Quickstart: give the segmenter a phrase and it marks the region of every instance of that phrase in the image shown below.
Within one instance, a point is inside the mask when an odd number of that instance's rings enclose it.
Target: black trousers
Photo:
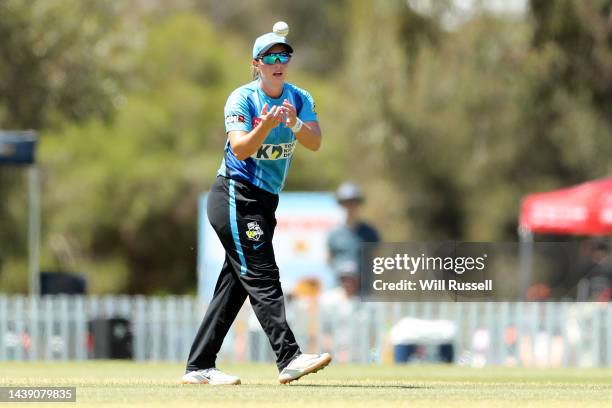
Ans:
[[[277,358],[276,362],[280,372],[295,357],[301,353],[294,336],[286,320],[284,301],[272,244],[272,239],[276,224],[275,213],[278,203],[278,196],[247,183],[218,176],[207,199],[207,209],[208,217],[226,252],[225,261],[217,281],[212,301],[208,307],[189,354],[186,372],[214,367],[216,358],[225,337],[247,296],[258,319],[268,338]]]

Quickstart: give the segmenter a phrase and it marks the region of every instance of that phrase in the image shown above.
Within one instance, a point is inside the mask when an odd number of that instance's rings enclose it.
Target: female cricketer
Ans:
[[[325,367],[332,360],[329,354],[302,354],[286,319],[283,296],[272,243],[276,223],[275,212],[297,142],[311,151],[317,151],[321,144],[321,135],[313,100],[309,93],[285,81],[293,50],[286,40],[288,27],[283,23],[285,30],[265,34],[257,38],[253,46],[252,61],[253,81],[233,91],[227,101],[224,112],[227,137],[222,163],[207,201],[208,217],[226,252],[225,261],[217,281],[213,296],[191,348],[182,382],[190,384],[240,384],[240,378],[222,372],[215,367],[216,356],[231,325],[247,297],[275,352],[280,384],[285,384]]]

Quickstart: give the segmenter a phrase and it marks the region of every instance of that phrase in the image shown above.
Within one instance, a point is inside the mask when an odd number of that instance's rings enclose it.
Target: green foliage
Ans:
[[[67,121],[77,122],[89,116],[106,117],[113,111],[113,102],[122,86],[119,80],[121,73],[127,69],[123,56],[132,46],[133,39],[124,25],[121,7],[116,4],[89,0],[3,0],[0,4],[0,129],[44,129],[61,126]],[[25,265],[26,200],[23,173],[20,169],[2,167],[0,173],[0,263],[4,260],[7,265]],[[25,287],[26,278],[25,273],[20,287]],[[18,273],[22,272],[19,267],[10,269]],[[12,283],[17,279],[7,278]]]
[[[123,95],[121,104],[111,121],[91,120],[84,125],[68,126],[57,132],[46,135],[41,154],[47,174],[46,211],[54,215],[46,227],[55,234],[64,235],[83,260],[94,256],[96,260],[107,262],[114,258],[124,259],[130,274],[123,288],[131,292],[149,292],[157,290],[160,282],[164,281],[164,289],[173,292],[185,290],[185,283],[191,279],[195,266],[196,205],[199,194],[208,188],[218,168],[225,139],[220,103],[227,95],[236,78],[248,73],[246,60],[242,61],[232,54],[232,47],[222,42],[205,20],[194,15],[178,14],[151,28],[147,33],[145,45],[135,58],[137,75],[130,84],[133,90]],[[88,263],[92,273],[97,273],[97,263]]]
[[[558,46],[532,46],[532,39],[540,35],[526,22],[482,13],[450,31],[444,31],[433,17],[420,16],[425,35],[408,37],[406,29],[415,19],[414,12],[403,10],[407,6],[396,3],[394,8],[382,9],[374,2],[364,3],[354,16],[352,52],[353,61],[360,61],[368,54],[370,63],[364,66],[353,64],[349,85],[355,92],[355,99],[366,102],[356,107],[351,124],[361,143],[381,151],[387,165],[380,166],[383,173],[390,174],[394,185],[405,196],[404,213],[412,223],[411,233],[402,238],[433,239],[453,238],[477,240],[514,239],[520,197],[535,189],[552,188],[605,175],[611,171],[609,159],[612,149],[610,130],[589,99],[590,89],[584,82],[578,89],[569,88],[558,73],[560,62],[582,58]],[[382,27],[374,33],[359,23],[368,15],[373,26]]]
[[[323,147],[317,154],[298,148],[287,183],[287,190],[332,190],[347,177],[361,183],[368,194],[367,212],[389,240],[458,239],[479,240],[514,239],[520,198],[526,194],[603,176],[612,172],[612,116],[610,0],[583,2],[577,0],[531,1],[528,18],[476,10],[469,19],[453,18],[454,1],[427,2],[388,0],[310,2],[306,0],[279,3],[268,0],[121,2],[62,0],[5,0],[0,5],[0,123],[3,128],[37,128],[43,136],[39,154],[43,172],[43,268],[68,268],[88,274],[92,292],[182,293],[195,290],[196,199],[209,188],[220,162],[225,139],[222,109],[229,92],[248,81],[252,40],[281,19],[291,25],[290,41],[295,48],[290,80],[314,94],[323,134]],[[0,269],[0,290],[25,291],[25,196],[22,171],[2,167],[0,174]]]
[[[219,30],[225,33],[237,33],[247,40],[248,45],[241,49],[246,52],[251,50],[253,40],[258,36],[271,30],[274,23],[280,20],[288,22],[290,29],[290,41],[299,58],[291,63],[296,67],[321,75],[334,75],[345,56],[344,52],[348,22],[347,16],[356,1],[347,0],[328,0],[322,1],[300,0],[283,1],[269,0],[233,0],[229,2],[221,2],[217,0],[200,0],[198,4],[201,11]]]
[[[98,115],[108,114],[119,87],[115,74],[123,68],[118,52],[131,46],[131,36],[127,34],[121,18],[122,9],[117,4],[90,0],[5,0],[0,5],[0,56],[0,103],[4,108],[0,122],[6,128],[40,128],[57,123],[63,118],[71,120],[80,119],[93,114]]]

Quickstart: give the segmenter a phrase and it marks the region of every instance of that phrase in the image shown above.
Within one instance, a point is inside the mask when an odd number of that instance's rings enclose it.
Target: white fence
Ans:
[[[287,303],[287,316],[303,351],[332,351],[340,362],[380,363],[392,360],[393,348],[388,337],[391,327],[403,317],[414,317],[428,321],[442,319],[453,321],[457,331],[451,340],[455,353],[455,363],[470,365],[494,365],[612,367],[612,305],[608,303],[356,303],[348,314],[339,307],[323,311],[314,300]],[[133,358],[140,361],[149,360],[185,361],[190,346],[206,307],[192,297],[94,296],[56,296],[36,297],[0,295],[0,360],[81,360],[93,357],[88,324],[92,319],[119,317],[127,319],[131,325]],[[269,344],[246,302],[225,341],[219,357],[223,361],[274,361]],[[433,347],[425,346],[419,355],[421,359],[431,359]]]

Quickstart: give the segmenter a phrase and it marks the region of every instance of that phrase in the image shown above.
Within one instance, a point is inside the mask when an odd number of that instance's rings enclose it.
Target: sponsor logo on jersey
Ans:
[[[227,124],[238,123],[244,123],[245,121],[245,116],[240,114],[233,114],[232,115],[228,115],[225,119]]]
[[[260,160],[278,160],[291,158],[295,149],[296,141],[288,143],[276,144],[264,144],[260,147],[256,153],[250,157]]]
[[[255,241],[259,241],[261,237],[264,233],[257,221],[255,221],[247,223],[247,226],[248,230],[246,231],[246,235],[249,240]]]

